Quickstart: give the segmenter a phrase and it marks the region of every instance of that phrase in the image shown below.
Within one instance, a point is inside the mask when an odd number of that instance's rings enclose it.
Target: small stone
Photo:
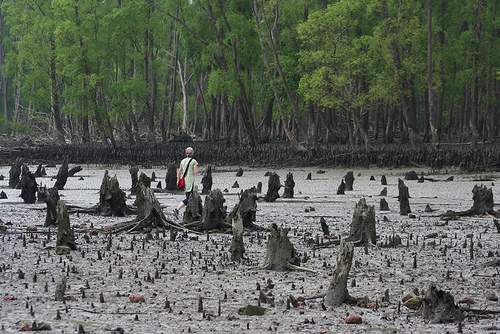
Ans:
[[[131,303],[134,303],[145,302],[145,299],[143,295],[137,294],[132,294],[128,296]]]
[[[59,255],[66,255],[70,253],[71,252],[71,248],[67,246],[57,246],[55,249],[56,254]]]
[[[28,226],[27,230],[31,232],[33,232],[37,231],[37,227],[35,225],[32,225]]]
[[[354,315],[349,315],[345,320],[346,323],[349,324],[362,324],[362,318],[360,316]]]
[[[492,301],[498,301],[498,296],[495,296],[497,295],[493,292],[491,292],[486,295],[486,299]]]
[[[459,303],[474,304],[475,302],[473,298],[468,296],[465,296],[461,298],[460,299],[458,302]]]

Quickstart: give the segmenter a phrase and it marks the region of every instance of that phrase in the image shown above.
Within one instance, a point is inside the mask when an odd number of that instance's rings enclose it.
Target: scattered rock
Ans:
[[[354,315],[349,315],[345,320],[346,323],[349,324],[362,324],[362,318],[360,316]]]
[[[128,296],[131,303],[134,303],[145,302],[145,299],[143,295],[137,294],[132,294]]]

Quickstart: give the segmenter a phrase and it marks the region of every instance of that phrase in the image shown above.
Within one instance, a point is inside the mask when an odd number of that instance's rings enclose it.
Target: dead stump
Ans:
[[[350,171],[344,176],[346,188],[345,190],[350,191],[354,190],[353,189],[353,183],[355,179],[352,171]]]
[[[351,302],[354,298],[349,295],[347,288],[348,277],[352,263],[354,248],[353,244],[345,240],[341,240],[340,243],[334,272],[324,299],[324,304],[328,306],[339,306],[344,303]]]
[[[386,198],[381,198],[380,201],[380,211],[390,211],[389,208],[388,202],[384,199]]]
[[[36,182],[34,174],[30,172],[27,166],[23,164],[22,168],[21,187],[21,197],[25,203],[31,204],[36,202],[36,194],[38,186]]]
[[[81,166],[76,166],[72,168],[68,171],[68,177],[72,177],[77,173],[83,170]]]
[[[213,182],[212,177],[212,170],[211,166],[207,166],[206,172],[201,181],[202,185],[203,185],[201,194],[204,195],[209,194],[211,190]]]
[[[57,204],[60,198],[58,192],[57,188],[54,187],[49,189],[45,187],[41,187],[38,191],[38,200],[45,202],[47,206],[47,212],[44,227],[48,227],[56,224],[57,216]]]
[[[228,222],[232,222],[238,214],[242,222],[244,227],[252,229],[263,229],[253,223],[256,221],[257,201],[256,189],[247,189],[239,194],[239,201],[237,205],[231,211],[228,216]]]
[[[167,166],[167,171],[165,179],[165,189],[168,190],[172,191],[173,190],[177,190],[177,171],[176,164],[174,163],[169,163]]]
[[[68,211],[65,202],[60,199],[57,203],[57,215],[56,224],[58,227],[57,237],[57,241],[56,246],[68,246],[72,250],[76,250],[76,246],[75,239],[73,231],[70,226]]]
[[[146,174],[141,172],[141,173],[139,177],[138,182],[143,184],[145,186],[149,188],[151,188],[151,178],[146,175]]]
[[[375,245],[376,243],[375,211],[374,206],[370,206],[366,204],[366,201],[363,197],[356,205],[354,211],[351,223],[350,230],[350,234],[346,241],[352,242],[356,245],[364,244],[365,245]]]
[[[103,177],[100,189],[99,196],[99,203],[97,206],[97,210],[101,215],[108,216],[114,216],[123,217],[131,213],[131,211],[126,204],[126,196],[125,192],[120,189],[118,181],[116,175],[114,177],[110,178],[107,170],[106,170]]]
[[[133,166],[129,168],[129,172],[131,176],[131,180],[132,182],[130,191],[132,196],[137,194],[139,189],[138,188],[138,177],[139,167],[137,166]]]
[[[345,194],[346,186],[343,179],[342,179],[340,184],[337,190],[337,195],[343,195]]]
[[[39,164],[37,168],[37,169],[34,174],[36,178],[37,177],[47,176],[45,175],[47,175],[45,169],[42,165],[43,164]]]
[[[211,191],[205,198],[205,202],[203,207],[202,216],[202,222],[203,230],[207,230],[206,231],[220,228],[231,227],[225,223],[225,219],[227,215],[226,210],[224,206],[225,200],[222,191],[217,189]]]
[[[231,261],[238,261],[243,258],[245,251],[243,239],[243,221],[238,211],[232,218],[232,233],[233,237],[231,243],[230,249],[229,250],[231,254]]]
[[[488,188],[482,184],[481,186],[475,185],[472,191],[473,195],[473,206],[468,210],[464,211],[456,212],[449,210],[446,212],[445,216],[465,216],[480,215],[489,214],[498,217],[500,214],[494,211],[494,202],[492,188]]]
[[[454,297],[449,293],[438,289],[432,284],[430,284],[423,300],[423,305],[422,314],[423,318],[431,321],[431,323],[448,323],[462,320],[463,318],[460,308],[455,304]]]
[[[291,266],[296,266],[300,264],[300,259],[288,237],[288,229],[279,227],[274,223],[271,226],[271,234],[267,242],[266,253],[264,263],[261,267],[268,270],[284,271]]]
[[[240,167],[237,172],[235,176],[237,177],[241,177],[242,176],[244,171],[242,171],[244,170]]]
[[[203,209],[202,200],[197,188],[197,186],[195,186],[188,200],[188,203],[186,207],[185,211],[183,215],[183,223],[187,225],[191,224],[194,222],[199,222],[201,219],[203,213]]]
[[[68,156],[66,156],[60,168],[56,177],[56,181],[54,187],[55,187],[59,190],[63,190],[66,184],[68,176]]]
[[[326,221],[323,216],[320,218],[320,223],[322,231],[324,236],[329,236],[330,234],[328,224],[327,226]]]
[[[18,157],[13,164],[9,172],[9,188],[16,189],[20,183],[20,178],[22,170],[22,165],[21,158]]]
[[[294,196],[294,190],[295,184],[292,173],[288,173],[285,181],[285,185],[284,189],[283,198],[293,198]]]
[[[385,175],[382,175],[381,178],[381,185],[387,185],[387,180]]]
[[[279,193],[278,193],[281,187],[280,178],[275,172],[271,172],[269,176],[268,185],[268,190],[264,198],[265,202],[274,202],[280,197]]]
[[[404,180],[398,179],[398,189],[399,191],[398,200],[400,204],[400,215],[407,215],[412,212],[411,211],[409,204],[409,192],[403,181]]]

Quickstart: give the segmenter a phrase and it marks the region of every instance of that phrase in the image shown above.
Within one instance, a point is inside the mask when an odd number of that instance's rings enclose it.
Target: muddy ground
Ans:
[[[118,222],[132,220],[133,216],[121,218],[102,217],[85,214],[70,214],[70,221],[75,231],[78,249],[67,255],[55,255],[56,230],[43,227],[45,216],[45,203],[24,204],[17,189],[8,189],[9,166],[1,166],[0,174],[5,176],[0,186],[9,198],[0,200],[0,218],[7,230],[0,233],[0,288],[3,296],[13,296],[13,300],[0,300],[0,332],[15,333],[25,324],[44,323],[51,327],[45,333],[120,333],[267,333],[271,332],[286,333],[457,333],[461,327],[463,333],[500,332],[500,314],[464,313],[462,324],[430,324],[416,312],[401,305],[401,298],[407,292],[417,288],[423,294],[430,284],[453,295],[456,301],[465,296],[473,297],[473,309],[500,310],[499,302],[486,299],[488,293],[500,294],[500,267],[480,265],[500,258],[500,238],[491,216],[466,217],[446,222],[440,216],[448,210],[463,211],[472,207],[472,187],[482,184],[493,190],[496,211],[500,194],[499,173],[461,174],[454,167],[432,173],[429,169],[354,169],[354,189],[342,196],[335,193],[347,170],[307,168],[268,169],[243,166],[243,177],[235,177],[239,165],[213,168],[213,187],[224,191],[228,212],[237,204],[239,192],[263,182],[263,195],[267,190],[267,171],[277,171],[283,184],[288,173],[292,172],[296,184],[294,199],[279,199],[274,203],[258,202],[256,224],[266,228],[275,223],[290,229],[289,237],[304,261],[301,265],[316,272],[299,271],[277,272],[258,269],[265,257],[267,232],[249,232],[244,236],[246,261],[231,263],[229,249],[232,235],[221,233],[179,235],[176,241],[170,241],[169,232],[109,235],[103,229]],[[356,247],[348,285],[349,294],[358,297],[367,297],[377,308],[369,308],[349,305],[323,308],[321,294],[326,292],[336,261],[337,247],[314,248],[316,240],[323,241],[319,220],[324,217],[332,235],[343,237],[349,230],[354,206],[362,198],[375,207],[379,244],[396,235],[401,237],[402,245],[395,247]],[[88,208],[98,203],[100,183],[106,169],[112,177],[116,175],[123,190],[130,194],[131,178],[126,166],[110,165],[106,166],[82,165],[83,170],[70,179],[59,193],[67,205]],[[412,216],[399,215],[398,180],[411,170],[436,182],[404,181],[409,189]],[[274,298],[275,305],[260,303],[267,311],[261,316],[240,315],[237,310],[248,305],[258,305],[259,287]],[[168,217],[172,218],[171,210],[182,200],[183,194],[158,190],[155,194]],[[55,301],[55,290],[63,275],[67,278],[66,301]],[[36,180],[40,184],[52,186],[59,166],[46,168],[47,176]],[[150,177],[155,172],[156,182],[165,180],[166,168],[140,169]],[[299,307],[286,308],[289,295],[307,298]],[[362,324],[345,324],[346,315],[361,315]],[[146,300],[142,303],[130,303],[130,294],[142,294]],[[380,211],[380,198],[387,199],[390,211]],[[381,186],[381,175],[387,176],[388,186]],[[37,232],[27,232],[30,225],[37,226]],[[387,187],[387,197],[380,196],[383,187]],[[427,204],[435,211],[424,212]],[[132,205],[135,198],[129,197],[127,204]],[[196,183],[201,190],[201,174]],[[231,188],[236,180],[240,188]],[[309,172],[313,180],[305,180]],[[444,181],[452,175],[454,181]],[[390,300],[382,301],[387,293]]]

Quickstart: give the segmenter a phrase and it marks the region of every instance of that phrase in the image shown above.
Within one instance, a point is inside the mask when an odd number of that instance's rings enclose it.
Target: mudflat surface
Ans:
[[[336,169],[300,168],[272,169],[243,167],[243,177],[234,176],[240,166],[213,167],[213,188],[223,190],[228,212],[237,204],[240,191],[263,182],[262,198],[267,190],[267,171],[276,171],[284,185],[287,174],[292,173],[296,184],[294,199],[279,199],[273,203],[258,201],[256,224],[266,228],[275,223],[290,229],[288,236],[303,260],[301,265],[316,272],[299,271],[277,272],[258,269],[264,260],[268,233],[249,231],[244,236],[246,261],[231,263],[229,250],[232,235],[223,233],[212,233],[208,235],[182,234],[173,242],[167,232],[110,235],[103,229],[118,222],[133,220],[134,216],[120,218],[71,213],[69,222],[74,226],[78,250],[62,256],[55,254],[56,229],[43,228],[45,217],[45,203],[23,204],[19,190],[7,188],[10,166],[0,166],[0,174],[5,176],[0,186],[9,198],[0,200],[0,218],[7,230],[0,233],[0,289],[2,296],[11,295],[15,300],[0,300],[0,332],[16,333],[22,325],[43,322],[50,325],[49,333],[77,333],[80,325],[86,333],[108,333],[122,329],[124,333],[267,333],[271,332],[338,333],[457,333],[458,324],[432,324],[399,302],[405,293],[416,288],[423,294],[431,283],[453,295],[456,301],[465,296],[473,297],[473,309],[500,310],[498,301],[486,300],[487,293],[500,294],[499,266],[480,266],[489,261],[500,259],[500,237],[490,216],[465,217],[446,222],[439,217],[448,210],[463,211],[472,207],[472,187],[482,184],[494,190],[495,210],[499,209],[499,173],[463,174],[452,168],[435,172],[422,168],[400,169],[354,169],[354,190],[337,196],[337,188],[348,169]],[[344,305],[334,308],[322,306],[322,298],[315,298],[326,292],[336,262],[337,246],[315,248],[316,241],[325,243],[319,221],[324,217],[332,235],[339,238],[348,234],[355,204],[362,198],[375,207],[379,245],[395,235],[401,236],[402,245],[395,247],[356,247],[348,284],[349,294],[356,297],[367,297],[377,308]],[[60,195],[67,205],[88,208],[98,203],[100,186],[105,169],[117,176],[121,189],[130,194],[131,179],[127,166],[110,165],[106,166],[82,165],[83,170],[70,178]],[[500,314],[479,315],[468,313],[461,324],[464,333],[492,332],[487,328],[500,327]],[[436,182],[404,181],[409,190],[412,216],[399,215],[398,182],[410,169]],[[248,305],[258,305],[258,286],[274,299],[274,305],[260,303],[267,310],[263,316],[240,315],[237,310]],[[168,217],[174,219],[170,211],[184,198],[183,194],[157,190],[155,194]],[[55,289],[64,274],[67,278],[66,301],[54,301]],[[59,166],[46,168],[48,176],[37,179],[38,184],[53,186]],[[155,187],[160,180],[164,186],[165,168],[139,169],[149,176],[156,174]],[[290,296],[306,298],[299,307],[288,309],[286,300]],[[355,325],[345,323],[346,315],[359,315],[364,323]],[[142,303],[130,303],[130,294],[142,294],[146,300]],[[390,211],[380,211],[381,197],[388,202]],[[31,224],[37,227],[36,233],[26,231]],[[380,181],[382,175],[386,176],[388,184],[383,186]],[[200,191],[202,174],[196,180]],[[385,186],[388,196],[379,196]],[[129,197],[127,204],[132,205],[135,197]],[[435,211],[424,212],[427,204]],[[237,180],[240,188],[231,188]],[[305,180],[309,172],[313,180]],[[382,301],[387,293],[390,301]],[[452,175],[454,181],[444,181]],[[60,320],[55,320],[59,310]]]

